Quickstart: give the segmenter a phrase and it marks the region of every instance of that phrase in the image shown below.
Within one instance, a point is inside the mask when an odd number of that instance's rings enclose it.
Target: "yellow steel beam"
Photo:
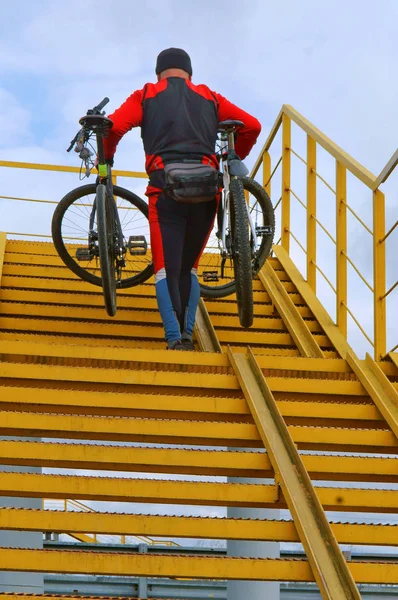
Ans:
[[[291,168],[291,119],[285,114],[283,114],[282,121],[282,188],[281,193],[282,197],[281,232],[281,242],[286,251],[289,252],[290,244],[290,220],[291,216],[290,203],[290,190]]]
[[[275,479],[281,487],[286,502],[293,517],[296,528],[307,555],[314,576],[324,599],[335,600],[360,599],[361,597],[331,528],[303,463],[281,415],[271,392],[250,348],[248,357],[229,351],[228,355],[244,393],[275,472]]]
[[[373,196],[373,270],[374,292],[374,359],[379,360],[385,356],[387,350],[386,341],[387,330],[386,315],[386,245],[384,242],[386,218],[385,217],[385,196],[379,189],[375,189]]]
[[[176,414],[182,418],[200,419],[207,414],[214,420],[219,420],[227,416],[246,421],[250,412],[244,398],[232,397],[201,396],[200,402],[193,403],[192,396],[180,394],[176,395],[134,393],[100,392],[74,389],[72,394],[68,389],[44,389],[19,386],[15,387],[0,386],[0,408],[11,410],[35,411],[39,410],[55,413],[75,412],[81,414],[107,414],[115,416],[133,416],[169,418]],[[347,403],[344,397],[344,402],[297,401],[288,399],[277,399],[278,406],[283,416],[308,418],[376,421],[383,419],[375,405],[370,403]]]
[[[34,317],[53,317],[61,319],[73,319],[81,321],[96,320],[112,323],[129,322],[130,324],[147,323],[161,324],[161,318],[158,310],[151,310],[151,307],[125,309],[118,307],[116,316],[112,318],[106,316],[103,307],[58,305],[38,304],[30,300],[22,304],[18,302],[3,300],[0,294],[0,302],[1,314],[9,316],[14,315]],[[275,318],[271,314],[269,319],[263,316],[254,318],[253,329],[264,330],[273,330],[284,331],[285,329],[282,319]],[[216,314],[211,317],[211,324],[217,327],[223,327],[239,329],[240,327],[238,316],[230,314],[224,315]],[[313,320],[306,323],[310,331],[321,333],[320,325]],[[196,320],[196,324],[201,327],[201,331],[205,331],[202,321],[202,313],[199,304]],[[212,348],[213,346],[207,343],[207,347]]]
[[[307,266],[306,274],[308,283],[315,293],[316,291],[316,262],[317,250],[316,246],[317,234],[316,218],[317,206],[317,190],[316,171],[317,153],[316,142],[311,136],[307,134],[307,163],[306,167],[307,173],[307,202],[306,206],[307,234],[307,254],[306,258]]]
[[[267,261],[258,275],[260,280],[271,299],[295,343],[299,349],[302,356],[314,358],[324,358],[324,355],[315,338],[311,333],[307,325],[303,319],[270,265]]]
[[[1,288],[3,269],[4,259],[6,244],[6,240],[7,234],[4,232],[0,232],[0,286]]]
[[[91,360],[124,361],[142,363],[149,363],[166,365],[170,364],[170,352],[166,350],[153,350],[137,348],[131,349],[126,353],[126,349],[117,347],[100,348],[96,347],[72,346],[65,345],[62,341],[58,344],[10,341],[3,340],[1,344],[1,353],[11,355],[23,355],[87,359]],[[229,367],[229,363],[227,357],[215,353],[211,355],[207,354],[184,352],[179,352],[177,356],[173,357],[173,365],[190,365],[220,367]],[[336,368],[342,368],[341,365],[336,364]]]
[[[154,370],[147,371],[120,369],[79,367],[54,365],[24,364],[23,373],[21,373],[21,365],[17,363],[9,363],[1,362],[0,367],[0,377],[15,378],[43,379],[59,381],[74,381],[98,383],[110,383],[128,385],[138,385],[161,386],[184,387],[204,389],[227,389],[234,390],[238,389],[238,384],[234,375],[223,374],[199,373],[186,369],[182,371],[157,371],[155,365]]]
[[[191,421],[112,417],[108,416],[55,415],[30,412],[0,411],[0,435],[86,439],[145,442],[176,443],[199,445],[203,444],[254,447],[261,447],[260,436],[255,425],[250,423],[199,421]],[[315,448],[324,446],[338,450],[344,447],[376,449],[381,452],[396,452],[398,448],[398,441],[392,432],[380,429],[370,430],[363,429],[355,430],[343,428],[313,427],[290,425],[289,429],[294,441],[302,448]]]
[[[40,291],[32,289],[28,290],[15,288],[11,289],[0,288],[0,300],[8,302],[29,302],[38,305],[37,303],[62,305],[63,306],[72,305],[77,307],[100,308],[104,319],[108,319],[103,309],[103,297],[101,293],[85,293],[75,294],[66,292],[61,289],[57,291],[48,291],[44,290]],[[157,311],[156,299],[153,297],[132,297],[125,295],[118,296],[118,315],[119,309],[133,309],[137,310],[141,309]],[[213,315],[217,314],[224,315],[236,315],[236,305],[226,298],[215,301],[206,300],[206,305],[209,311]],[[269,304],[264,303],[255,305],[255,317],[269,316],[273,316],[273,307]],[[308,318],[312,316],[308,308],[304,306],[297,306],[298,310],[303,317]],[[94,286],[92,289],[95,292]]]
[[[174,480],[136,479],[111,477],[71,476],[0,472],[0,496],[10,496],[104,501],[215,506],[235,506],[259,508],[286,508],[287,504],[280,495],[278,485],[269,485],[230,483],[198,482]],[[394,489],[375,489],[331,487],[317,487],[316,493],[325,510],[359,512],[393,513],[397,511],[398,503],[398,491]]]
[[[62,533],[77,534],[81,533],[136,536],[154,536],[180,538],[219,539],[241,539],[253,541],[300,542],[300,540],[293,521],[259,520],[222,518],[171,516],[93,512],[74,512],[1,508],[0,513],[0,529],[26,531],[48,531]],[[397,545],[398,525],[390,525],[347,523],[330,523],[332,530],[340,543],[364,545]]]
[[[28,549],[0,548],[0,565],[4,571],[15,571],[42,572],[44,564],[46,572],[54,573],[99,574],[104,575],[166,577],[179,578],[228,579],[274,581],[315,581],[309,563],[304,560],[294,560],[200,556],[187,556],[156,554],[135,554],[81,551],[39,550]],[[351,562],[348,568],[357,583],[382,584],[395,584],[398,580],[398,564],[389,562]]]
[[[200,444],[227,445],[259,445],[259,438],[255,425],[251,423],[217,422],[205,421],[190,421],[112,417],[106,416],[57,415],[34,413],[9,412],[0,412],[0,431],[2,435],[64,438],[68,436],[75,439],[96,439],[163,442]]]
[[[97,469],[128,472],[149,472],[200,475],[245,477],[274,477],[274,472],[267,454],[260,452],[241,452],[206,450],[207,451],[164,448],[133,447],[84,444],[73,444],[36,442],[0,441],[0,464],[93,470]],[[382,458],[327,455],[302,455],[302,461],[313,479],[348,481],[377,481],[398,483],[398,458]]]
[[[95,369],[87,367],[81,367],[77,370],[74,366],[35,364],[24,364],[22,374],[20,363],[6,362],[0,362],[0,378],[9,378],[56,381],[77,382],[108,383],[126,385],[169,386],[177,389],[182,387],[202,389],[212,389],[235,390],[239,389],[236,376],[227,374],[199,373],[194,370],[190,371],[187,367],[183,370],[163,371],[156,370],[156,364],[153,370],[131,370],[99,367]],[[285,377],[271,377],[270,383],[272,391],[302,393],[327,394],[362,396],[367,394],[360,382],[352,381],[328,380],[327,387],[322,379],[289,378]],[[178,381],[175,377],[178,372]],[[110,340],[106,340],[108,345]]]
[[[371,397],[398,440],[398,392],[391,383],[378,365],[368,353],[365,361],[359,361],[353,353],[347,352],[347,362],[356,374],[358,378]]]

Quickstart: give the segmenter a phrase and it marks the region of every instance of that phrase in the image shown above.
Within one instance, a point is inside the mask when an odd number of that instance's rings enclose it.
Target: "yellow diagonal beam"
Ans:
[[[355,373],[362,384],[391,428],[398,441],[398,392],[391,383],[378,365],[369,354],[366,354],[366,361],[360,361],[352,352],[347,352],[347,362]]]
[[[222,353],[222,349],[208,312],[205,303],[201,297],[198,306],[195,323],[195,335],[201,351],[203,352]]]
[[[289,295],[272,268],[270,264],[266,262],[261,270],[258,274],[260,280],[272,301],[294,341],[299,349],[302,356],[316,358],[324,358],[324,355],[317,342],[289,296]]]
[[[0,512],[0,529],[26,531],[46,531],[77,534],[81,533],[135,536],[150,536],[210,539],[241,539],[255,541],[295,542],[300,541],[293,521],[259,520],[222,518],[171,516],[93,512],[76,512],[3,508]],[[363,545],[397,545],[398,525],[363,524],[353,523],[331,523],[331,527],[339,542],[343,543]]]
[[[0,549],[0,561],[1,569],[8,571],[42,572],[44,564],[46,572],[59,573],[93,574],[124,576],[137,576],[210,579],[278,581],[314,581],[309,564],[306,560],[294,560],[224,557],[166,555],[162,553],[156,554],[136,554],[74,551],[18,549]],[[398,580],[398,565],[390,562],[352,562],[349,570],[358,583],[381,584],[395,584]]]
[[[350,572],[305,468],[276,404],[272,394],[252,353],[247,356],[235,354],[229,351],[228,355],[249,405],[263,442],[275,471],[275,478],[281,487],[313,572],[323,598],[331,600],[360,600],[361,597]]]
[[[275,245],[273,248],[274,253],[280,261],[284,269],[296,287],[304,302],[309,308],[327,336],[342,358],[345,359],[348,351],[351,350],[344,336],[340,331],[315,294],[303,277],[284,248]]]

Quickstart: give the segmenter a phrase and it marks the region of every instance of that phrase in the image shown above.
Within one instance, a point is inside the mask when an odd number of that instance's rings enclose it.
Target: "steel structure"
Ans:
[[[0,508],[0,528],[4,531],[68,533],[81,541],[97,541],[97,553],[82,545],[75,549],[0,548],[0,570],[9,572],[102,576],[298,582],[315,582],[323,599],[361,598],[360,585],[398,586],[398,562],[390,560],[351,560],[341,551],[341,544],[397,546],[398,478],[398,361],[394,322],[388,308],[397,296],[397,282],[387,286],[386,267],[393,258],[390,246],[398,224],[385,223],[385,197],[379,188],[395,167],[394,156],[377,179],[290,107],[284,106],[253,170],[270,192],[277,189],[276,178],[280,173],[281,183],[275,201],[281,236],[254,284],[255,314],[253,329],[243,331],[238,324],[235,296],[200,303],[196,333],[197,352],[171,354],[165,350],[152,282],[120,292],[119,311],[112,321],[105,315],[99,290],[76,278],[61,262],[45,235],[23,242],[19,231],[0,235],[0,435],[13,437],[0,440],[0,462],[9,468],[0,473],[0,496],[82,502],[127,503],[125,512],[104,504],[87,512],[77,503],[74,511]],[[301,541],[307,558],[259,558],[185,554],[175,547],[166,553],[104,552],[99,543],[109,535],[126,542],[137,536],[261,541],[266,542]],[[188,513],[198,507],[239,507],[290,510],[291,521],[173,516],[182,505]],[[347,213],[354,214],[373,241],[373,281],[369,282],[348,253]],[[349,281],[355,274],[372,293],[373,334],[368,333],[350,306]],[[349,203],[347,172],[371,190],[373,223],[370,228]],[[317,200],[319,180],[335,195],[335,235],[320,221]],[[336,283],[331,282],[318,262],[320,229],[335,244]],[[357,325],[375,351],[360,359],[347,342],[348,323]],[[325,276],[336,296],[335,318],[326,311],[317,293],[317,278]],[[334,161],[336,178],[334,187],[317,171],[318,146]],[[306,242],[293,229],[293,199],[305,208]],[[2,161],[0,167],[68,172],[73,168]],[[293,156],[305,165],[306,203],[296,189]],[[343,522],[345,513],[360,512],[367,523],[331,522],[324,511],[335,511]],[[292,124],[307,137],[307,158],[293,148]],[[294,261],[293,242],[305,253],[305,267],[301,273]],[[13,467],[57,469],[56,473],[12,472]],[[276,140],[281,139],[281,157],[272,162]],[[140,177],[144,174],[114,171],[115,177]],[[1,196],[6,201],[27,202],[30,198]],[[167,515],[156,514],[159,505],[170,508]],[[128,506],[141,503],[143,515]],[[263,483],[250,483],[251,478],[271,480]],[[47,206],[52,200],[33,199]],[[140,598],[149,593],[142,587]]]

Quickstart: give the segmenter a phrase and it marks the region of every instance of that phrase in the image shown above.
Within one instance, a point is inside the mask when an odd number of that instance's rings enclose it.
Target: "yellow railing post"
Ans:
[[[316,294],[316,292],[316,210],[316,141],[309,135],[307,135],[307,282]]]
[[[374,282],[374,360],[379,360],[386,354],[386,300],[384,296],[386,291],[386,258],[385,241],[382,241],[385,235],[385,195],[378,189],[373,192],[373,234],[374,274],[373,278]]]
[[[282,123],[282,209],[281,238],[281,244],[289,254],[290,248],[290,187],[291,165],[291,119],[285,114],[283,114]]]
[[[268,151],[263,152],[263,186],[269,197],[271,197],[271,159],[270,155]]]
[[[347,337],[347,258],[347,219],[346,196],[346,169],[340,162],[336,161],[336,292],[336,323],[343,335]]]

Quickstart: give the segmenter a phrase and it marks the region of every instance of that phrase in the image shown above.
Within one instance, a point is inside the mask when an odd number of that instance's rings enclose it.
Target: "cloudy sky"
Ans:
[[[64,152],[78,127],[78,118],[107,95],[111,101],[107,108],[109,113],[136,89],[155,79],[154,69],[157,53],[168,46],[185,48],[192,57],[194,83],[205,83],[260,119],[264,131],[247,162],[252,165],[283,103],[290,104],[372,172],[378,174],[398,146],[398,121],[396,117],[398,46],[397,42],[398,0],[244,0],[203,0],[197,3],[186,0],[139,1],[133,0],[12,0],[0,0],[0,160],[77,165],[76,154]],[[77,176],[1,169],[0,195],[59,200],[65,192],[79,184]],[[0,199],[0,230],[48,233],[53,208]],[[133,131],[120,143],[115,164],[117,168],[143,170],[143,155],[139,131]],[[369,241],[353,221],[348,221],[351,232],[350,252],[371,279],[371,258]],[[371,223],[371,196],[350,180],[352,206],[363,210],[365,222]],[[371,331],[371,309],[358,298],[359,283],[355,280],[351,304],[363,324]],[[327,223],[334,220],[334,201],[327,190],[319,187],[320,212]],[[387,214],[392,224],[398,205],[398,175],[388,187]],[[326,273],[334,280],[333,263],[329,258],[333,249],[326,241],[318,256]],[[321,154],[319,161],[333,186],[334,164]],[[333,297],[325,285],[319,284],[324,302],[333,313]],[[305,199],[305,189],[295,164],[298,180],[296,191]],[[280,183],[273,186],[272,200],[276,203],[280,194]],[[392,266],[388,275],[390,286],[398,276]],[[300,218],[297,212],[298,238],[304,241],[305,229],[300,232]],[[305,152],[303,140],[297,133],[297,148]],[[133,185],[135,190],[143,191],[143,181]],[[362,340],[355,334],[352,339],[361,344]]]

